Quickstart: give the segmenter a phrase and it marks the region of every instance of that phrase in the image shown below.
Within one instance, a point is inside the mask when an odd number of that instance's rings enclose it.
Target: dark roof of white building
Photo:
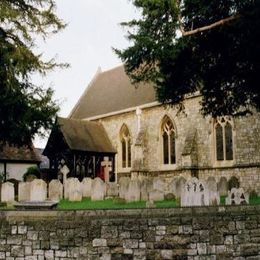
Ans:
[[[83,94],[79,101],[73,109],[70,116],[72,118],[80,119],[89,118],[105,114],[139,106],[156,101],[156,96],[155,91],[152,85],[150,84],[141,83],[137,85],[132,84],[129,78],[126,74],[123,65],[115,68],[108,71],[102,72],[97,73],[96,77],[92,81]]]

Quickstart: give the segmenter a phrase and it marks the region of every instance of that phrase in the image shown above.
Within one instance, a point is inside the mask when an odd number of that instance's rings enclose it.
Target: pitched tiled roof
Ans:
[[[33,146],[34,145],[28,146],[17,146],[6,144],[0,143],[0,161],[16,161],[23,162],[21,161],[28,162],[37,162],[37,163],[41,161],[40,157],[37,152]]]
[[[112,153],[116,153],[116,151],[113,147],[102,124],[95,122],[91,122],[86,120],[82,120],[62,118],[58,118],[57,123],[64,137],[67,144],[71,150],[94,152]]]
[[[111,70],[103,72],[98,73],[86,90],[77,104],[72,111],[70,117],[80,119],[88,118],[101,115],[126,109],[142,105],[156,101],[155,91],[151,84],[147,84],[141,83],[137,85],[133,85],[130,81],[129,77],[126,74],[123,66],[119,66]]]

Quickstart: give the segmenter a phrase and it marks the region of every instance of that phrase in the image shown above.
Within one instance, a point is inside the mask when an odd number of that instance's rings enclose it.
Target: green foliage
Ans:
[[[39,0],[35,1],[27,0],[1,0],[0,13],[0,113],[1,123],[0,140],[11,143],[18,144],[28,144],[36,134],[42,134],[43,130],[51,128],[54,122],[54,118],[58,109],[56,102],[52,100],[53,92],[51,88],[46,89],[32,84],[31,79],[32,74],[37,73],[44,75],[56,67],[62,67],[66,64],[58,64],[52,59],[48,61],[44,61],[41,54],[35,53],[35,38],[40,36],[45,39],[52,34],[56,33],[65,27],[64,23],[55,15],[55,4],[54,0]]]
[[[31,166],[33,167],[29,167],[25,173],[24,172],[23,179],[24,181],[28,181],[28,179],[36,178],[40,178],[41,177],[41,173],[38,167],[36,166]]]
[[[240,184],[238,178],[234,176],[232,176],[228,181],[228,190],[231,190],[233,188],[239,188],[240,186]]]
[[[126,71],[134,82],[146,81],[151,82],[155,85],[158,101],[168,104],[177,104],[182,108],[185,95],[194,93],[198,91],[202,94],[202,112],[213,116],[243,114],[251,112],[253,106],[260,110],[260,91],[258,85],[260,50],[259,40],[260,36],[260,0],[240,0],[236,1],[230,0],[221,1],[217,0],[206,1],[190,0],[181,1],[175,0],[132,0],[133,4],[142,11],[141,19],[121,24],[129,29],[128,38],[132,45],[124,50],[115,50],[124,63]],[[222,24],[200,31],[192,31],[215,23],[223,20]],[[231,19],[225,23],[226,17]],[[181,37],[179,33],[184,30]]]
[[[256,191],[255,190],[251,190],[253,191],[250,191],[249,195],[249,199],[254,199],[258,197],[258,195]]]

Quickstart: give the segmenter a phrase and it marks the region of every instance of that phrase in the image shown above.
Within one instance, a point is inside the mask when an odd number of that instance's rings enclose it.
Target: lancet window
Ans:
[[[130,133],[126,125],[123,125],[120,131],[121,150],[122,168],[130,168],[131,166],[131,138]]]

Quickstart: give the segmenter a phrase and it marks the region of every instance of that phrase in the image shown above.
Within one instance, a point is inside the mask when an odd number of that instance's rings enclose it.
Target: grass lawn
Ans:
[[[109,199],[102,201],[96,201],[94,202],[89,199],[91,198],[84,198],[82,201],[78,202],[71,202],[67,200],[61,200],[59,204],[58,205],[58,209],[117,209],[138,208],[145,208],[147,204],[143,201],[126,203],[118,201],[114,201],[113,199]],[[176,200],[163,200],[165,201],[161,201],[155,202],[156,207],[159,208],[167,208],[174,207],[178,206]]]

